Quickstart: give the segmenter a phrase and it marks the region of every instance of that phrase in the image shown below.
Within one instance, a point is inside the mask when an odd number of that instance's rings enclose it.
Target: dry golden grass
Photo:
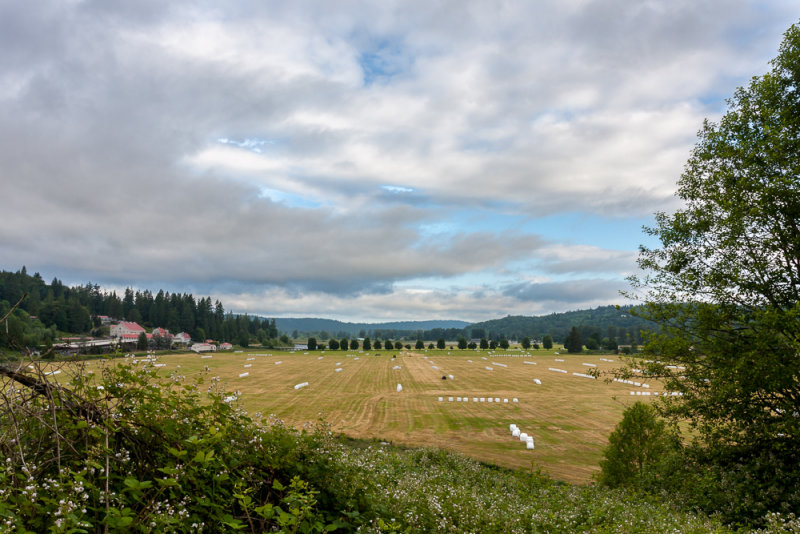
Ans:
[[[337,431],[359,438],[378,438],[397,443],[448,448],[491,463],[518,468],[538,468],[558,479],[574,483],[587,483],[595,472],[608,436],[621,417],[623,409],[635,401],[655,398],[631,396],[629,392],[643,388],[574,376],[573,372],[588,373],[591,368],[582,363],[594,364],[602,371],[621,366],[617,359],[612,363],[601,361],[608,356],[556,355],[543,351],[531,351],[532,356],[523,358],[520,352],[504,351],[517,357],[469,351],[374,352],[335,351],[303,353],[253,351],[240,353],[218,353],[207,359],[193,353],[159,356],[163,373],[176,371],[190,378],[208,365],[211,375],[220,377],[227,390],[241,391],[241,405],[251,413],[272,414],[295,426],[324,419]],[[511,422],[535,438],[536,449],[530,450],[512,438],[508,429]],[[502,403],[472,402],[474,398],[500,398]],[[294,385],[307,381],[310,385],[295,391]],[[551,367],[567,370],[566,374],[547,370]],[[467,397],[469,402],[455,402],[456,397]],[[441,376],[452,374],[454,379],[442,380]],[[395,391],[398,383],[403,385],[403,392]],[[539,378],[543,384],[537,386],[532,379]],[[660,391],[655,383],[649,391]],[[524,359],[538,365],[523,364]]]

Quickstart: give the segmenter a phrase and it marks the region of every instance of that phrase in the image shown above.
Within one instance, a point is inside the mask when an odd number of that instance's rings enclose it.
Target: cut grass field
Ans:
[[[348,351],[276,352],[250,349],[243,352],[221,352],[207,358],[191,353],[158,356],[159,373],[178,373],[190,379],[209,367],[209,375],[219,377],[227,390],[240,392],[239,404],[250,413],[271,414],[296,427],[323,419],[336,431],[358,438],[377,438],[399,444],[448,448],[486,462],[517,468],[540,468],[556,479],[574,483],[588,483],[595,472],[611,431],[621,418],[622,411],[635,401],[655,398],[629,395],[631,391],[648,389],[576,376],[571,373],[588,373],[593,363],[600,372],[621,366],[616,356],[555,354],[551,351],[530,351],[530,357],[519,351]],[[511,422],[535,438],[535,450],[527,450],[525,444],[512,438],[508,428]],[[501,402],[472,402],[474,398],[500,398]],[[92,361],[89,366],[109,365],[107,361]],[[295,385],[308,381],[308,386],[294,390]],[[568,373],[549,371],[550,367],[562,369]],[[457,397],[468,398],[469,402],[456,402]],[[648,391],[660,391],[655,383]],[[453,379],[441,380],[445,375],[453,375]],[[397,392],[397,384],[402,384],[402,392]]]

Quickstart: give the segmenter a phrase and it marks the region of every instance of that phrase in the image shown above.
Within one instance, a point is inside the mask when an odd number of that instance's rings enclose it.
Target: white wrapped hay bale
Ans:
[[[491,402],[489,403],[493,402],[493,398],[489,397],[488,400],[488,402]]]
[[[397,392],[401,392],[403,389],[402,385],[399,383],[398,382],[396,389]]]
[[[528,434],[523,432],[519,434],[519,440],[522,442],[527,441],[528,435]]]
[[[451,374],[448,375],[448,376],[450,380],[454,379],[454,376]]]
[[[517,425],[513,423],[512,422],[509,426],[509,430],[512,431],[516,428],[517,428]]]
[[[512,432],[512,436],[517,438],[519,437],[521,432],[519,428],[514,428]]]
[[[249,376],[249,372],[239,373],[239,378],[241,378]]]
[[[524,360],[526,361],[523,361],[524,364],[537,365],[537,363],[535,362]]]
[[[534,448],[534,442],[532,438],[526,441],[526,449],[531,450],[535,449]]]
[[[438,397],[438,401],[441,402],[443,402],[443,397],[439,396],[441,397]]]
[[[537,378],[534,378],[533,381],[535,384],[540,385],[542,384],[541,380]]]
[[[294,386],[294,389],[297,390],[304,388],[304,387],[308,386],[308,382],[302,382],[304,383],[300,383]]]
[[[338,372],[342,371],[342,368],[337,368],[336,367],[335,372]]]
[[[506,398],[504,398],[503,401],[504,404],[506,404],[510,401]]]
[[[517,398],[513,398],[512,402],[514,403],[518,403],[518,399]]]

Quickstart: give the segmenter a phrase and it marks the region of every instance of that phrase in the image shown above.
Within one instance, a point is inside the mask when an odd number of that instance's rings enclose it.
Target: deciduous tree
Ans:
[[[800,416],[800,183],[800,27],[793,25],[787,32],[770,71],[738,89],[728,103],[728,110],[718,124],[706,121],[676,190],[684,206],[673,213],[657,213],[655,226],[647,231],[661,242],[658,248],[642,248],[639,263],[645,274],[632,280],[634,288],[645,295],[645,306],[641,314],[660,326],[646,348],[666,365],[651,364],[648,370],[664,376],[666,388],[682,394],[664,407],[664,414],[691,422],[695,437],[689,455],[703,481],[704,507],[718,511],[729,521],[753,520],[772,510],[800,510]]]

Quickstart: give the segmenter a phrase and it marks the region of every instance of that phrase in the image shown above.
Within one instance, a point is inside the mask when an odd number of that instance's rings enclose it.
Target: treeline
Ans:
[[[276,341],[279,335],[274,319],[270,319],[225,313],[222,303],[206,298],[195,299],[194,295],[164,292],[136,291],[128,287],[120,297],[116,292],[101,292],[99,285],[88,283],[83,286],[67,287],[55,277],[48,285],[38,273],[28,275],[25,267],[16,272],[0,271],[0,316],[4,316],[25,295],[17,310],[9,317],[8,330],[0,332],[0,347],[29,347],[52,344],[62,333],[81,335],[102,335],[106,333],[101,326],[100,316],[136,322],[147,328],[164,327],[174,333],[187,332],[196,340],[212,339],[247,346],[253,339],[267,346]]]
[[[362,338],[368,337],[373,340],[395,340],[402,339],[410,341],[422,340],[426,342],[434,342],[440,339],[456,341],[462,338],[469,340],[482,340],[498,343],[504,340],[513,340],[520,341],[525,338],[540,340],[549,335],[553,341],[563,344],[573,327],[577,327],[583,341],[603,347],[615,344],[624,345],[642,345],[642,331],[650,328],[650,323],[631,314],[632,306],[605,306],[594,309],[557,313],[537,317],[523,316],[508,316],[504,318],[477,323],[462,327],[437,328],[409,330],[386,328],[381,324],[377,324],[372,328],[362,328],[356,335],[347,329],[334,332],[323,330],[305,330],[295,329],[291,334],[294,339],[313,337],[318,340]]]

